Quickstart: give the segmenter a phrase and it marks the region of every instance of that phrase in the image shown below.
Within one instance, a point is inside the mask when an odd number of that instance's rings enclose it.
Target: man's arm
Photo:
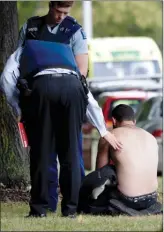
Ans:
[[[22,53],[23,48],[22,46],[24,42],[27,24],[25,23],[21,30],[20,31],[18,43],[18,47],[17,49],[8,59],[5,66],[0,78],[0,87],[1,91],[5,94],[7,101],[12,107],[17,117],[20,117],[21,113],[21,112],[18,102],[19,104],[19,91],[16,87],[17,83],[17,81],[20,75],[19,68],[19,63],[20,57]]]
[[[85,33],[82,28],[75,33],[72,39],[72,47],[75,58],[76,61],[79,69],[80,73],[86,77],[87,76],[88,68],[88,50],[87,39]]]
[[[96,169],[98,169],[108,164],[109,162],[109,158],[108,154],[109,150],[109,144],[102,138],[100,138],[98,146],[98,149],[96,161]]]

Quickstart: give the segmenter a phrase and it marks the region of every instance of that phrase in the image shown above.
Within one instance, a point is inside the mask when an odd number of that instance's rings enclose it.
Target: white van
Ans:
[[[161,52],[159,48],[153,39],[146,37],[110,37],[108,38],[94,38],[89,41],[89,77],[111,77],[120,79],[128,76],[145,75],[157,75],[162,73],[162,57]]]

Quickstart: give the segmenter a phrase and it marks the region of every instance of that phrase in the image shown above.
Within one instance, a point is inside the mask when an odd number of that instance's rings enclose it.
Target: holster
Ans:
[[[86,77],[84,75],[80,75],[80,80],[82,84],[84,91],[86,94],[86,96],[89,92],[88,84],[86,80]]]
[[[25,123],[27,118],[29,114],[30,97],[31,93],[31,89],[29,87],[28,81],[25,79],[21,78],[18,80],[17,87],[18,88],[20,92],[19,97],[19,105],[21,109],[22,113],[22,117],[21,121]]]
[[[19,89],[21,97],[22,96],[30,96],[31,92],[31,89],[30,89],[28,81],[25,79],[22,78],[18,80],[17,87]]]

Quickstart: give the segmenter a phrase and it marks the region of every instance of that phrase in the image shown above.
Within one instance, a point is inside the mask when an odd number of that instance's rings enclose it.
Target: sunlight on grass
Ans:
[[[103,216],[92,216],[80,215],[75,219],[70,219],[61,217],[60,208],[59,204],[58,210],[56,214],[48,213],[48,218],[36,219],[31,219],[23,217],[28,214],[29,209],[28,204],[22,203],[14,203],[1,203],[1,231],[162,231],[162,216],[160,215],[156,216],[132,217],[121,216],[117,217]],[[162,178],[159,178],[159,199],[162,200]]]

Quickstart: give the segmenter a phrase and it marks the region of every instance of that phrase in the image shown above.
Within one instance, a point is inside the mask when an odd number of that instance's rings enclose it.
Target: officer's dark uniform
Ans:
[[[50,155],[49,176],[48,186],[49,190],[49,204],[48,208],[52,211],[55,212],[57,207],[58,199],[58,176],[57,159],[57,155],[53,150]],[[62,33],[60,32],[64,29],[63,28],[68,31],[69,29],[69,37],[73,35],[79,27],[82,35],[81,26],[77,24],[75,20],[71,17],[67,17],[59,27],[56,33],[58,36],[59,41],[68,41],[68,34],[66,33]],[[29,120],[29,107],[28,107],[30,99],[30,96],[24,96],[24,89],[21,88],[20,95],[20,105],[22,112],[22,119],[26,128],[26,131],[30,141],[30,135],[29,133],[31,129],[31,133],[33,128],[30,126],[32,125]],[[26,32],[31,31],[31,28],[36,30],[36,24],[38,30],[42,30],[42,26],[44,17],[38,18],[40,17],[34,17],[29,20],[28,20]],[[82,133],[80,133],[79,140],[79,148],[78,150],[80,162],[81,171],[81,175],[82,179],[84,178],[85,174],[84,163],[82,155]],[[35,35],[37,34],[32,32],[33,36],[37,36]],[[26,86],[22,85],[21,84],[22,88],[24,86],[26,89]],[[23,39],[26,40],[26,37]],[[50,34],[48,31],[48,35]],[[56,36],[57,35],[55,35],[54,40]],[[24,81],[23,79],[23,83],[22,83],[23,85]]]
[[[52,146],[53,138],[55,141],[55,150],[58,154],[60,165],[60,186],[63,197],[62,204],[62,212],[64,216],[75,213],[78,201],[78,197],[81,181],[80,166],[78,154],[78,140],[86,110],[87,102],[87,97],[83,87],[76,75],[55,73],[57,74],[49,74],[33,77],[38,72],[47,68],[66,68],[77,72],[77,67],[71,67],[65,63],[63,67],[59,60],[54,57],[54,64],[53,62],[43,65],[43,62],[39,62],[40,69],[34,67],[30,74],[26,75],[26,71],[30,64],[26,60],[25,48],[20,62],[22,73],[22,77],[26,76],[29,86],[32,90],[30,101],[30,110],[28,122],[33,129],[32,129],[30,137],[30,143],[31,149],[30,153],[31,173],[31,185],[32,185],[30,206],[31,210],[31,214],[44,214],[48,203],[48,177],[49,155],[52,151]],[[70,23],[72,25],[70,30],[66,34],[63,28],[58,34],[50,34],[44,22],[44,17],[40,18],[36,18],[28,22],[28,27],[36,27],[40,30],[31,32],[27,29],[26,42],[25,46],[31,44],[35,51],[35,42],[31,42],[36,40],[36,45],[38,45],[38,41],[56,42],[68,44],[71,36],[79,29],[79,25],[75,21],[73,25],[71,17],[67,17],[63,27],[62,22],[60,26],[62,28],[69,27]],[[42,56],[40,59],[46,61],[47,57]],[[41,53],[39,49],[37,53]]]

